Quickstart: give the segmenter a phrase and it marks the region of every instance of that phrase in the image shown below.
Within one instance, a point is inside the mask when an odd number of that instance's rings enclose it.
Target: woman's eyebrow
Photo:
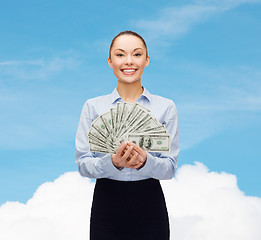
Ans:
[[[144,50],[141,48],[136,48],[132,51],[140,50]]]
[[[123,49],[115,49],[115,51],[118,50],[125,52]]]
[[[140,50],[144,50],[141,48],[136,48],[132,51]],[[125,50],[118,48],[119,49],[115,49],[115,51],[118,50],[125,52]]]

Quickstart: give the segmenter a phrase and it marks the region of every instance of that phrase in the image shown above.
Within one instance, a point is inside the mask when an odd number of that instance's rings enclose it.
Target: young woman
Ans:
[[[82,176],[97,179],[94,192],[91,215],[90,230],[90,240],[169,240],[169,221],[164,196],[159,181],[165,179],[171,179],[174,175],[176,169],[179,150],[178,141],[178,122],[176,106],[171,100],[150,93],[141,84],[141,78],[145,67],[149,66],[150,59],[144,39],[136,33],[131,31],[124,31],[115,36],[111,43],[108,62],[113,71],[118,82],[117,86],[111,94],[90,99],[85,103],[81,115],[76,137],[75,155],[79,171]],[[171,144],[170,151],[165,153],[157,153],[145,151],[137,145],[131,142],[123,142],[115,154],[106,154],[89,151],[88,134],[92,122],[100,115],[109,111],[110,107],[115,107],[117,102],[129,102],[136,102],[149,109],[151,113],[160,123],[164,124],[171,137]]]

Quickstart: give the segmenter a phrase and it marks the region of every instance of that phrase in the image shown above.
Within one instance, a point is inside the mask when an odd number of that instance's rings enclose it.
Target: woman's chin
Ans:
[[[128,78],[130,79],[118,79],[118,83],[123,84],[135,84],[140,83],[141,79],[132,79]]]

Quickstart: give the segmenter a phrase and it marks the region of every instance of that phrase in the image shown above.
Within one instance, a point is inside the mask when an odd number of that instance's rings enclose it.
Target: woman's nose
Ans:
[[[133,63],[132,56],[131,55],[127,55],[126,60],[126,64],[128,65],[132,65]]]

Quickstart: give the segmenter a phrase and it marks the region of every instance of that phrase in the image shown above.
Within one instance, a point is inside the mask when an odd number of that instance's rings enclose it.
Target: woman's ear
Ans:
[[[147,67],[149,65],[150,61],[150,56],[148,54],[146,61],[145,67]]]
[[[111,62],[112,62],[110,57],[108,57],[108,63],[110,68],[112,68]]]

